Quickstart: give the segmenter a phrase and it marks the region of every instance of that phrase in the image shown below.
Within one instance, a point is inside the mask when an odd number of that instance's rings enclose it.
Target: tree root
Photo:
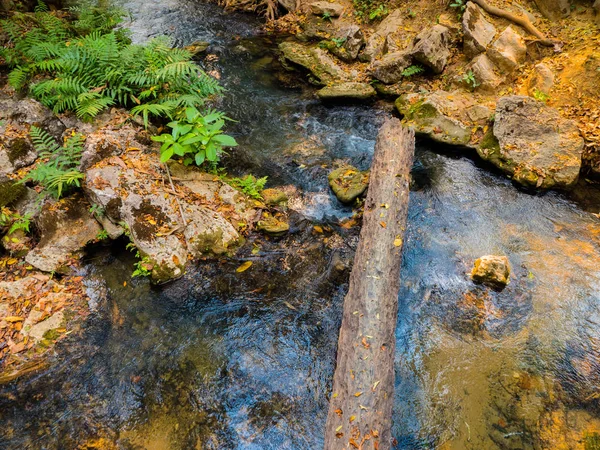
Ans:
[[[519,16],[510,12],[488,4],[485,0],[469,0],[480,6],[483,10],[492,15],[506,19],[516,24],[537,38],[536,42],[544,46],[551,47],[560,48],[561,42],[557,40],[548,39],[543,33],[536,28],[526,16]]]

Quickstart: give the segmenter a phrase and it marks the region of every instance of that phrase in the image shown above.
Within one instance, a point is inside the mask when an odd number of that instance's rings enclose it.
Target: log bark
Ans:
[[[402,126],[396,118],[385,121],[378,135],[363,218],[363,224],[350,278],[349,290],[344,301],[343,316],[338,343],[337,361],[325,432],[325,449],[363,449],[388,450],[391,446],[391,429],[394,382],[395,331],[396,327],[402,246],[409,201],[409,183],[414,151],[414,133]]]

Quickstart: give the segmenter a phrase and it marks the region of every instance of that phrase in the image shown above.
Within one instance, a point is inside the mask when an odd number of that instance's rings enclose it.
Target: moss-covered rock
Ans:
[[[289,224],[284,220],[278,217],[271,215],[267,213],[263,213],[261,220],[257,222],[257,229],[269,235],[274,236],[280,236],[286,234],[289,230]]]
[[[508,259],[506,256],[485,255],[476,260],[471,275],[472,279],[477,283],[483,283],[498,289],[505,287],[510,282],[510,267]]]
[[[282,53],[282,61],[285,66],[293,70],[289,63],[303,68],[311,74],[308,81],[318,85],[324,85],[342,81],[348,81],[349,77],[347,73],[329,56],[325,50],[290,41],[280,43],[279,48]]]
[[[262,190],[261,194],[265,203],[270,206],[275,206],[284,203],[288,201],[288,197],[286,193],[278,189],[269,188]]]
[[[23,185],[11,180],[0,181],[0,207],[4,207],[12,204],[22,198],[26,193],[26,187]]]
[[[365,101],[373,99],[377,94],[373,86],[367,83],[349,82],[343,83],[325,87],[317,92],[317,96],[324,101]]]
[[[350,204],[365,192],[368,186],[368,174],[360,171],[354,167],[347,165],[339,168],[331,172],[328,177],[329,185],[338,199],[343,203]]]

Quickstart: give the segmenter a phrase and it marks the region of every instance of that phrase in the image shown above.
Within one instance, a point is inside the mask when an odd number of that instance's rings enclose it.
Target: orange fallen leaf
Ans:
[[[387,226],[386,222],[382,221],[381,220],[380,225],[384,228],[388,227]]]
[[[349,421],[350,423],[354,421],[356,418],[356,416],[352,415],[354,416],[350,416]]]
[[[353,395],[356,397],[358,397],[362,395],[362,392],[357,392]]]
[[[319,233],[323,233],[323,228],[321,226],[315,225],[313,228],[315,232]]]
[[[16,316],[6,316],[8,317],[4,317],[3,320],[8,321],[6,322],[12,323],[24,321],[24,318]]]

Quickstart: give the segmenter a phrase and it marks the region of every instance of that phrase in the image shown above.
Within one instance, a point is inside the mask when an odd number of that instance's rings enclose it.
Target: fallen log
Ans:
[[[378,135],[363,218],[363,224],[350,278],[349,290],[344,301],[343,316],[338,343],[337,361],[325,432],[325,450],[344,449],[385,450],[391,447],[391,421],[394,385],[394,370],[395,336],[402,247],[409,200],[409,180],[414,151],[414,132],[403,127],[398,119],[387,119]]]

